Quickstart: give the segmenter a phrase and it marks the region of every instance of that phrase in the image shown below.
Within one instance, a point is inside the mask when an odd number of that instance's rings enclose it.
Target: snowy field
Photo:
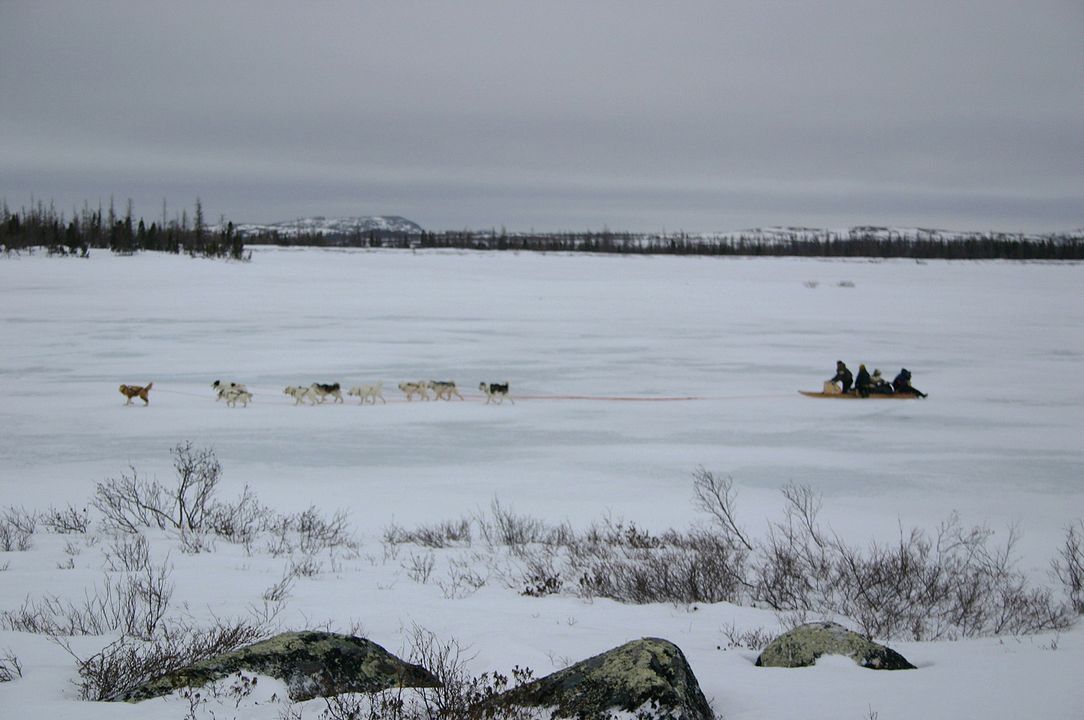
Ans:
[[[255,248],[251,263],[214,262],[155,254],[116,258],[99,250],[89,259],[0,258],[0,508],[87,505],[96,483],[129,471],[170,479],[170,448],[182,441],[213,448],[224,469],[224,496],[248,486],[277,511],[346,509],[363,545],[354,556],[323,560],[322,572],[298,579],[281,621],[284,627],[357,628],[393,652],[403,651],[404,630],[416,624],[471,646],[473,672],[528,665],[538,676],[641,636],[665,637],[683,649],[716,711],[727,718],[1081,718],[1084,706],[1084,633],[1079,627],[1062,634],[893,645],[920,670],[879,674],[832,658],[809,670],[758,670],[753,650],[727,649],[722,627],[779,629],[774,613],[722,603],[710,606],[626,605],[566,593],[531,599],[496,581],[464,597],[447,598],[439,584],[449,558],[440,553],[428,583],[411,578],[408,548],[390,558],[380,539],[391,522],[408,528],[486,511],[494,499],[522,514],[580,527],[609,516],[655,531],[707,521],[692,503],[692,473],[700,466],[734,480],[740,521],[755,534],[782,511],[781,486],[804,483],[822,495],[824,524],[852,542],[893,539],[900,525],[933,528],[955,510],[965,524],[1019,530],[1019,567],[1041,584],[1070,524],[1084,515],[1084,324],[1084,265],[993,262],[836,261]],[[21,658],[25,678],[0,685],[0,718],[182,718],[188,705],[173,698],[128,707],[78,701],[71,657],[42,636],[2,630],[0,645]],[[155,557],[173,564],[174,603],[196,618],[244,610],[281,577],[286,561],[220,541],[212,554],[185,555],[162,533],[151,541]],[[0,611],[46,591],[79,597],[103,578],[101,551],[64,552],[68,539],[39,529],[31,551],[0,554]],[[819,389],[838,359],[892,376],[906,366],[929,400],[902,402],[819,402],[796,392]],[[345,387],[383,380],[388,404],[295,406],[282,387],[336,381]],[[394,386],[402,380],[455,379],[467,400],[408,404]],[[215,402],[209,384],[216,379],[245,382],[256,397],[247,409]],[[480,381],[509,381],[515,403],[486,406],[476,388]],[[117,385],[154,383],[149,407],[125,406]],[[277,710],[265,705],[228,710],[239,717],[277,717]],[[78,637],[76,647],[96,649],[106,640]]]

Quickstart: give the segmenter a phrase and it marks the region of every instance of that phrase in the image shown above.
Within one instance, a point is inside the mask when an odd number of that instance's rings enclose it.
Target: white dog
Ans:
[[[211,387],[216,393],[216,401],[224,399],[229,391],[236,391],[247,392],[247,387],[243,384],[232,382],[224,382],[217,380],[212,383]]]
[[[333,398],[334,402],[340,403],[344,402],[341,392],[340,383],[329,384],[313,383],[310,387],[310,392],[322,402],[329,397]]]
[[[416,382],[402,382],[398,384],[398,388],[404,393],[408,401],[412,401],[414,394],[418,394],[421,400],[430,400],[427,390],[428,383],[424,381],[418,381]]]
[[[364,385],[352,387],[348,392],[348,396],[355,396],[359,397],[360,405],[369,402],[376,404],[377,399],[386,404],[386,401],[382,393],[383,381],[370,385]]]
[[[435,400],[444,399],[450,401],[453,395],[457,396],[460,400],[464,399],[458,390],[454,381],[440,381],[432,380],[427,383],[427,388],[431,390],[435,393]]]
[[[291,396],[295,398],[295,405],[301,405],[302,401],[307,399],[310,403],[314,405],[318,402],[310,387],[300,386],[291,386],[284,389],[284,394]]]
[[[247,407],[248,402],[252,400],[253,395],[245,389],[226,389],[220,397],[224,397],[228,407],[235,407],[237,402],[241,402],[244,407]]]
[[[503,383],[488,383],[484,381],[480,383],[479,388],[486,396],[486,404],[493,402],[500,405],[506,397],[512,404],[515,404],[509,394],[509,384],[507,381]]]

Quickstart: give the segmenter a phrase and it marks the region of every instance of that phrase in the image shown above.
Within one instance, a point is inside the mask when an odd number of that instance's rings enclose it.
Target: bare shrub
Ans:
[[[142,534],[116,534],[109,546],[104,549],[104,555],[110,570],[115,571],[136,572],[145,570],[149,565],[150,559],[148,541]]]
[[[578,576],[580,593],[587,597],[602,596],[625,602],[641,603],[664,602],[690,603],[737,602],[742,598],[744,568],[746,553],[733,545],[724,535],[704,530],[694,530],[686,533],[669,532],[660,537],[658,547],[643,548],[608,544],[580,543],[570,548],[569,558],[572,571]]]
[[[107,526],[125,532],[135,533],[142,527],[152,527],[191,530],[200,530],[204,528],[212,508],[213,495],[221,477],[221,468],[212,449],[196,449],[188,441],[171,449],[176,480],[175,486],[167,487],[155,481],[140,477],[134,467],[131,474],[97,484],[93,504],[103,515]]]
[[[563,585],[563,579],[553,550],[536,553],[532,553],[524,559],[525,567],[521,581],[521,595],[536,597],[559,593]]]
[[[734,623],[721,627],[721,632],[727,640],[726,649],[742,648],[759,652],[769,645],[774,638],[774,634],[763,627],[759,627],[748,629],[739,629]]]
[[[729,544],[741,546],[750,551],[753,547],[745,532],[738,526],[734,516],[736,494],[731,477],[722,478],[716,476],[702,467],[698,467],[693,474],[693,487],[696,507],[713,517],[720,531]]]
[[[79,679],[77,685],[82,699],[96,701],[119,701],[125,699],[144,683],[192,664],[239,648],[263,638],[267,632],[262,627],[247,620],[217,621],[211,628],[194,628],[184,624],[171,623],[164,626],[159,634],[144,643],[126,635],[91,656],[81,658],[65,640],[56,641],[76,660]]]
[[[1084,521],[1079,520],[1067,529],[1065,544],[1059,551],[1058,556],[1052,563],[1052,569],[1054,576],[1063,586],[1075,611],[1079,614],[1084,613]]]
[[[192,530],[181,528],[178,533],[178,537],[180,541],[180,548],[183,553],[191,555],[214,552],[215,548],[214,536],[209,532],[202,530]]]
[[[468,596],[487,584],[490,575],[478,571],[478,567],[484,565],[476,554],[473,558],[451,558],[448,563],[447,579],[437,583],[446,598],[453,599],[463,598]]]
[[[288,567],[287,570],[278,582],[270,586],[262,592],[262,597],[265,601],[273,603],[284,603],[289,597],[296,576],[292,572]]]
[[[516,514],[512,508],[503,506],[497,497],[491,501],[489,517],[480,514],[477,518],[481,534],[490,545],[503,545],[515,549],[533,543],[541,543],[547,539],[547,528],[541,520],[525,515]]]
[[[412,530],[408,530],[393,523],[385,528],[383,535],[383,542],[394,544],[402,544],[411,543],[434,549],[440,549],[452,546],[470,545],[472,540],[471,521],[467,518],[461,518],[457,520],[443,521],[436,524],[427,526],[423,525]]]
[[[51,531],[58,534],[86,534],[89,528],[90,523],[86,507],[80,510],[68,503],[64,508],[50,507],[48,511],[41,514],[40,521]]]
[[[306,553],[317,553],[328,548],[353,545],[354,541],[348,530],[348,516],[345,510],[336,511],[331,517],[325,517],[314,505],[292,518],[292,525],[298,536],[299,549]]]
[[[214,502],[207,515],[207,526],[210,532],[231,542],[242,544],[249,544],[262,532],[267,530],[272,517],[272,511],[260,502],[247,484],[235,502]]]
[[[152,638],[159,627],[167,611],[173,588],[169,580],[169,570],[165,565],[158,567],[149,566],[143,571],[115,580],[107,576],[101,588],[95,588],[93,594],[84,594],[83,600],[77,603],[52,595],[44,595],[36,601],[28,597],[18,610],[0,612],[0,624],[11,630],[57,636],[100,635],[116,631],[139,638]]]
[[[291,577],[313,577],[319,574],[323,569],[323,564],[311,555],[304,555],[300,559],[296,560],[291,559],[289,573]]]
[[[14,506],[10,506],[0,514],[0,551],[26,551],[32,548],[32,538],[37,526],[37,518],[35,514]]]
[[[916,527],[906,531],[901,527],[894,543],[871,542],[864,548],[853,547],[837,536],[828,537],[818,525],[819,497],[805,486],[788,486],[782,491],[787,502],[784,521],[773,524],[754,564],[755,598],[782,612],[806,614],[838,614],[852,618],[867,636],[921,640],[1039,632],[1066,627],[1070,620],[1064,607],[1056,603],[1049,589],[1030,587],[1024,575],[1015,567],[1014,550],[1017,537],[1011,530],[1001,546],[992,545],[993,532],[983,526],[964,528],[954,514],[932,535]]]
[[[0,655],[0,682],[8,682],[23,677],[22,667],[18,658],[11,650],[7,650],[3,655]]]
[[[427,583],[435,567],[435,555],[431,552],[427,552],[423,554],[418,554],[410,553],[409,562],[402,565],[406,570],[409,577],[416,582],[423,584]]]

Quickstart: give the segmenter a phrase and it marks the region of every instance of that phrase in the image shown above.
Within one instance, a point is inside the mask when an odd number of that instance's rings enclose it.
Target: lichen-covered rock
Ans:
[[[375,643],[362,638],[326,632],[304,631],[284,633],[233,652],[199,662],[146,683],[121,699],[135,701],[161,696],[183,687],[198,687],[240,671],[262,674],[285,681],[291,699],[297,701],[349,692],[373,692],[396,687],[437,687],[441,684],[431,673],[420,666],[404,662]]]
[[[887,670],[914,669],[915,667],[900,654],[888,647],[875,643],[833,622],[818,622],[801,625],[775,639],[762,652],[756,662],[757,666],[790,668],[810,666],[822,655],[844,655],[850,657],[860,666],[872,669]]]
[[[582,720],[611,717],[614,712],[629,712],[645,718],[668,718],[676,720],[711,720],[714,716],[681,650],[671,642],[656,638],[644,638],[624,645],[502,694],[494,704],[505,707],[514,706],[548,709],[554,718],[575,718]]]

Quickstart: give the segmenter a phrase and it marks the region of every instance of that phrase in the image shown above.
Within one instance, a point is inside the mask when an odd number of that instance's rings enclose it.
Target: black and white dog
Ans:
[[[233,382],[224,382],[217,380],[212,383],[211,387],[216,393],[216,401],[226,398],[229,393],[236,392],[247,392],[247,388],[244,384]]]
[[[341,392],[340,383],[327,384],[317,383],[312,383],[309,389],[311,394],[318,398],[321,404],[329,397],[333,398],[334,402],[340,403],[344,402]]]
[[[509,384],[507,381],[503,383],[487,383],[483,381],[480,383],[479,388],[486,396],[486,404],[493,402],[499,404],[506,398],[513,404],[515,404],[509,394]]]

